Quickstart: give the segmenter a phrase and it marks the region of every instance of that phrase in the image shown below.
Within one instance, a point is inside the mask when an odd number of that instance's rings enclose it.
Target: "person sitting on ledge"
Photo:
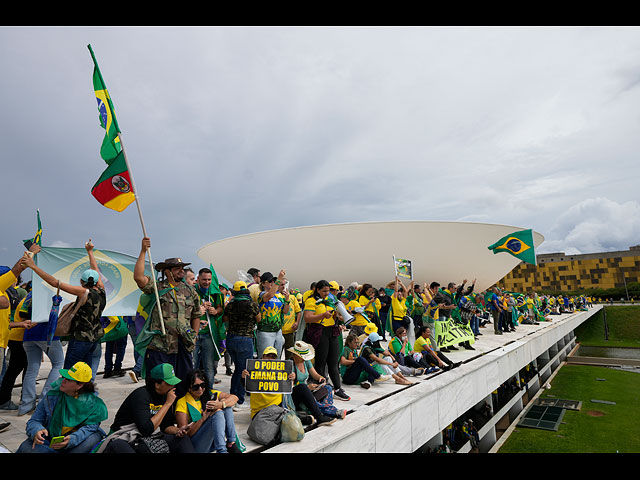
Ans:
[[[373,332],[366,337],[362,335],[363,344],[360,355],[372,364],[377,364],[382,368],[386,375],[390,375],[394,379],[396,384],[403,385],[414,385],[403,374],[400,369],[400,365],[394,358],[390,352],[382,347],[380,343],[382,338],[377,332]]]
[[[419,335],[414,344],[414,351],[422,354],[426,362],[433,367],[436,367],[445,371],[460,366],[460,362],[455,363],[446,357],[441,351],[436,353],[432,347],[430,338],[431,334],[429,327],[423,326],[418,331]],[[428,373],[432,373],[435,371],[431,369],[425,372]]]
[[[26,427],[27,439],[20,445],[16,453],[88,453],[107,435],[100,427],[100,423],[108,418],[107,408],[103,400],[97,395],[92,378],[91,366],[83,362],[78,362],[70,368],[59,370],[61,378],[53,383],[47,394],[38,404]]]

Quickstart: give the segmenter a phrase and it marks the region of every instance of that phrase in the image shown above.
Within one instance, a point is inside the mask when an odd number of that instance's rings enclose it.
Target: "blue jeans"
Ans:
[[[481,333],[479,331],[479,320],[478,316],[474,315],[473,315],[470,322],[470,326],[473,333],[477,335],[477,334]]]
[[[234,416],[232,408],[228,407],[222,410],[219,410],[205,421],[198,430],[191,438],[191,440],[197,453],[209,453],[213,451],[217,453],[227,453],[227,443],[232,443],[236,441],[236,433],[234,420]]]
[[[229,354],[235,367],[232,375],[230,389],[229,393],[238,396],[238,404],[243,404],[245,399],[245,394],[244,381],[241,375],[242,371],[246,369],[246,361],[253,358],[253,338],[235,335],[228,335],[226,343]]]
[[[381,376],[369,363],[364,357],[358,357],[353,364],[347,368],[342,378],[343,382],[348,385],[356,384],[363,371],[367,373],[368,375],[367,381],[372,383]]]
[[[85,439],[85,441],[71,449],[64,449],[56,450],[49,447],[47,442],[41,445],[37,445],[33,449],[33,439],[27,438],[19,447],[16,453],[90,453],[97,443],[101,441],[103,437],[99,432],[95,432]]]
[[[194,364],[195,368],[202,368],[205,372],[210,387],[214,385],[217,363],[214,359],[216,350],[210,333],[208,331],[207,333],[199,334],[196,343],[194,353]]]
[[[284,337],[281,330],[274,332],[265,332],[258,330],[256,333],[256,351],[259,357],[261,357],[265,349],[270,346],[275,348],[278,353],[278,357],[276,358],[281,358],[281,356],[284,344]]]
[[[84,362],[91,366],[94,380],[97,372],[101,354],[101,346],[99,342],[78,341],[78,340],[71,339],[68,344],[63,369],[69,369],[78,362]]]
[[[51,370],[43,387],[40,398],[44,398],[49,390],[52,382],[56,380],[60,377],[59,370],[62,369],[64,362],[64,355],[62,346],[60,340],[54,340],[51,344],[47,353],[47,341],[27,341],[22,343],[27,357],[28,362],[23,381],[22,390],[22,401],[17,414],[24,414],[32,410],[36,405],[36,381],[41,365],[43,351],[47,355],[51,363]]]

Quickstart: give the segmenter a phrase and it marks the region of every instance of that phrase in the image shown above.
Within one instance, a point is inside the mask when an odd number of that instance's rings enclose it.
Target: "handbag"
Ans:
[[[136,445],[135,450],[140,453],[170,453],[169,445],[160,431],[148,437],[141,437],[136,441]]]
[[[62,337],[70,336],[72,325],[72,321],[80,307],[85,304],[88,296],[88,290],[85,289],[84,295],[77,297],[76,302],[65,305],[61,310],[59,314],[55,332],[55,336]],[[58,294],[59,292],[59,282],[58,280]]]
[[[312,391],[313,395],[316,400],[316,401],[321,402],[329,393],[327,386],[323,386],[313,390]]]

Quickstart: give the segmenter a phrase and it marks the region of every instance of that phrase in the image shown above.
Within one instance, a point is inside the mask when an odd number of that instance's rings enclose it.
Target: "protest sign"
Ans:
[[[292,389],[292,382],[288,378],[289,374],[293,371],[293,362],[289,360],[261,359],[248,359],[246,366],[249,376],[245,378],[245,391],[253,393],[280,393],[282,394],[291,393]]]
[[[394,255],[395,276],[402,278],[413,279],[413,273],[412,264],[411,260],[396,258]]]
[[[438,347],[446,347],[468,341],[472,344],[475,342],[475,337],[469,325],[465,325],[458,323],[451,319],[447,319],[446,321],[435,321],[434,325],[435,329],[434,334]]]

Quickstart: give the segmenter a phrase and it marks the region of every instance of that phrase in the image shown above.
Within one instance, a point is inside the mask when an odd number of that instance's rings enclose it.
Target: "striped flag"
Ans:
[[[108,166],[91,190],[92,195],[104,206],[119,212],[123,210],[136,199],[131,185],[131,181],[119,135],[120,131],[112,102],[93,52],[90,45],[88,45],[94,63],[93,84],[99,115],[100,125],[106,132],[100,150],[100,155]]]

